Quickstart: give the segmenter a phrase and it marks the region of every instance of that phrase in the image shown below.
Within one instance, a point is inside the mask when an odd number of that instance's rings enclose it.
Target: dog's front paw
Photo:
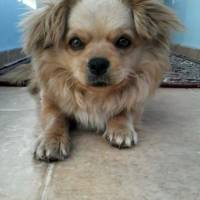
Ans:
[[[65,159],[69,156],[70,148],[69,140],[65,137],[49,137],[45,136],[38,139],[38,140],[34,154],[35,159],[42,161],[48,162],[61,161]]]
[[[138,141],[138,135],[134,128],[125,128],[121,129],[111,128],[110,126],[110,128],[106,130],[103,136],[110,144],[116,147],[121,148],[129,148],[133,145],[136,145]]]

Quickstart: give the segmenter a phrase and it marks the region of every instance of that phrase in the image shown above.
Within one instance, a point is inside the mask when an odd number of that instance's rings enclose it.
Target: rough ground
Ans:
[[[200,90],[172,89],[160,89],[155,97],[148,104],[144,115],[143,126],[143,131],[139,134],[140,143],[134,148],[121,151],[112,147],[105,142],[100,135],[94,133],[82,132],[76,132],[72,133],[73,148],[70,158],[64,162],[53,164],[47,164],[35,161],[32,158],[33,145],[35,140],[35,124],[36,120],[35,105],[32,99],[26,91],[26,88],[0,88],[0,200],[99,200],[200,200]]]
[[[188,58],[181,56],[175,55],[171,55],[170,59],[172,67],[172,68],[171,72],[167,73],[165,78],[163,82],[163,86],[174,87],[193,87],[200,88],[200,61],[189,60]]]

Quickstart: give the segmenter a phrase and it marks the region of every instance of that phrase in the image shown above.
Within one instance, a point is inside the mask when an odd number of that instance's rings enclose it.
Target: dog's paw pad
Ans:
[[[43,137],[45,138],[40,138],[37,143],[36,148],[34,154],[35,159],[48,162],[61,161],[65,159],[69,156],[70,148],[70,146],[67,141],[63,140],[63,138],[59,140],[57,139],[50,139]]]
[[[119,130],[108,130],[104,133],[103,137],[107,139],[109,143],[114,146],[120,148],[129,148],[133,145],[136,145],[138,142],[138,135],[136,131],[134,130],[123,130],[125,131]]]

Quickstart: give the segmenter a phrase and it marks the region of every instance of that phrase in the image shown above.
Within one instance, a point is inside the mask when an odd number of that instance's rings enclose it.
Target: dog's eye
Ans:
[[[81,39],[77,37],[73,37],[75,38],[72,38],[69,42],[70,47],[74,50],[76,51],[79,50],[83,49],[85,45],[81,40]]]
[[[121,37],[115,42],[115,46],[120,49],[125,49],[130,47],[132,43],[131,41],[132,40],[127,37],[123,36]]]

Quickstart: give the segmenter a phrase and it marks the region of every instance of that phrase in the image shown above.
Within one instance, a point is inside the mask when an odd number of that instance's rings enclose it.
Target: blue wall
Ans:
[[[21,47],[20,46],[20,33],[17,27],[17,25],[20,19],[20,16],[30,8],[21,2],[23,1],[17,0],[0,0],[0,51],[8,50]]]
[[[186,30],[183,32],[174,34],[173,39],[174,43],[180,44],[188,47],[200,49],[200,0],[165,0],[165,3],[173,9],[175,10],[178,16],[184,25]]]

